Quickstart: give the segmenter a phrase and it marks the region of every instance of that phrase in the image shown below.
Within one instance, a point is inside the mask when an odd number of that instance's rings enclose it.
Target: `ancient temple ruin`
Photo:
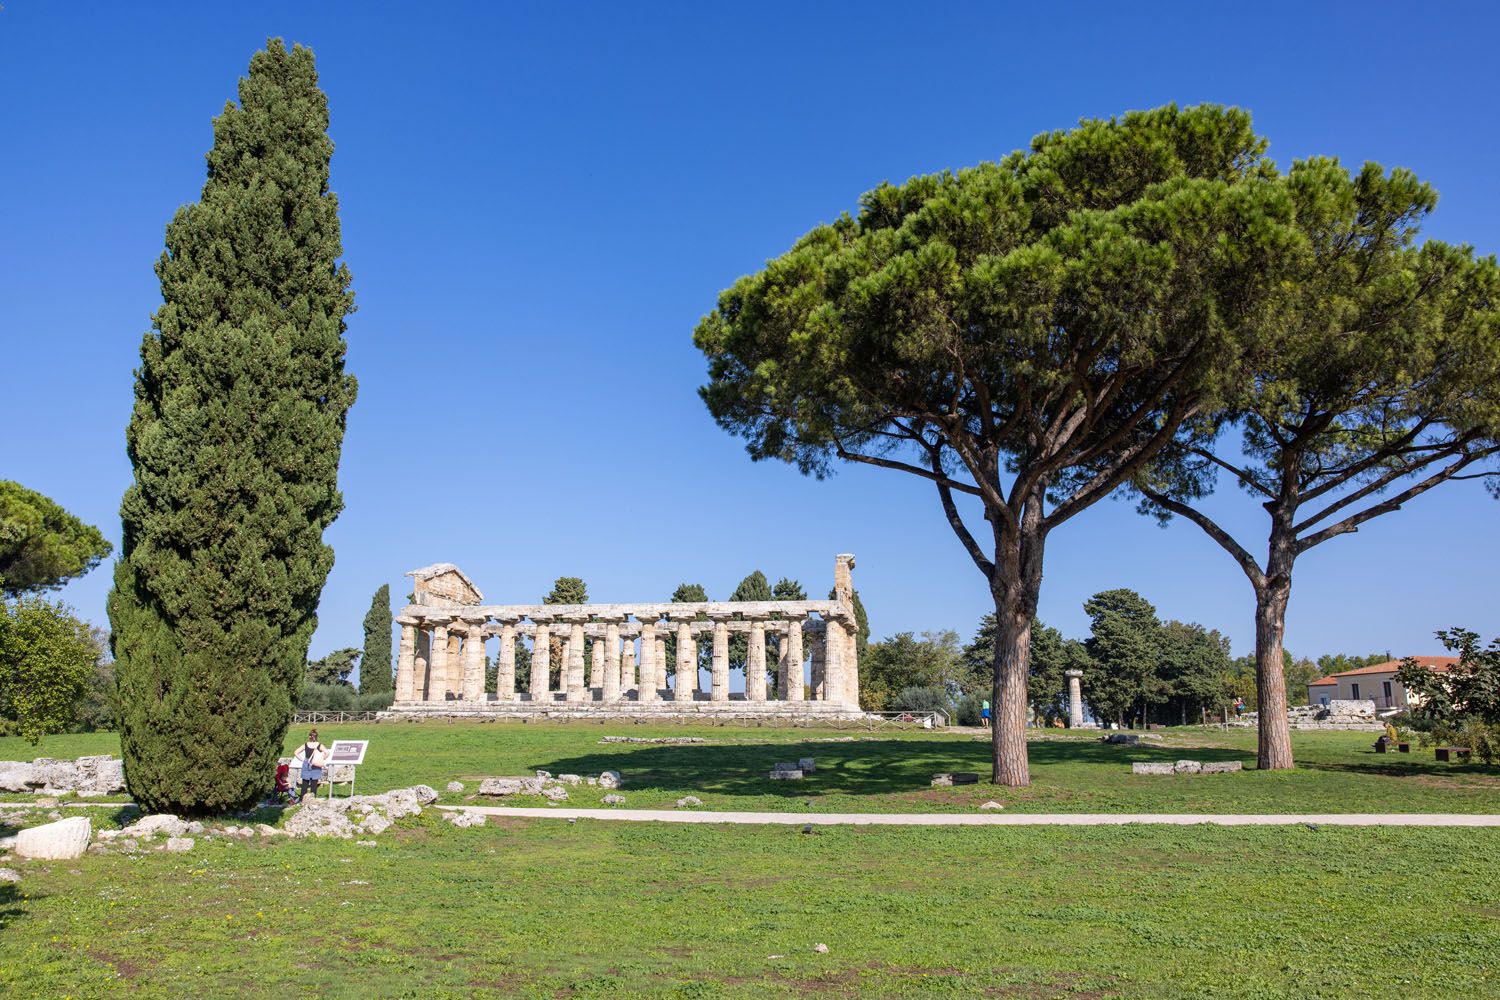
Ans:
[[[859,680],[852,579],[853,555],[836,556],[834,599],[819,601],[487,605],[471,580],[455,565],[444,563],[413,570],[414,599],[395,619],[400,628],[394,715],[579,716],[846,717],[859,714]],[[745,691],[730,693],[730,635],[746,636]],[[527,677],[516,676],[517,643],[529,641],[531,653]],[[486,654],[492,639],[496,667],[493,691],[486,686]],[[711,643],[712,668],[699,673],[699,647]],[[675,646],[674,677],[667,677],[667,639]],[[553,687],[554,654],[561,680]]]

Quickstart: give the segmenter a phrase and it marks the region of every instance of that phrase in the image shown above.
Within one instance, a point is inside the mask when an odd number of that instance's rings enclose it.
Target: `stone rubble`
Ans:
[[[465,811],[445,811],[443,815],[445,820],[456,827],[465,828],[485,826],[486,821],[485,814],[473,813]]]
[[[17,883],[21,880],[21,876],[15,869],[7,868],[0,868],[0,883]]]
[[[667,744],[671,745],[684,744],[701,744],[709,742],[706,738],[686,736],[668,737],[640,737],[618,736],[605,736],[598,741],[602,744],[622,743],[641,744]]]
[[[702,800],[695,796],[690,795],[678,799],[675,804],[677,808],[683,808],[699,806],[703,805]]]
[[[195,845],[194,839],[189,837],[172,837],[167,840],[165,844],[165,850],[169,852],[183,853],[191,851]]]
[[[450,793],[459,793],[463,792],[465,787],[463,783],[455,780],[448,783],[445,790]]]
[[[775,768],[769,773],[769,778],[775,780],[802,780],[804,777],[804,772],[790,764],[777,764]]]
[[[811,774],[816,772],[816,766],[815,759],[810,757],[799,758],[796,768],[801,770],[806,774]]]
[[[616,789],[621,787],[622,781],[621,775],[618,771],[610,770],[606,770],[598,777],[598,783],[600,787],[611,789]]]
[[[554,802],[567,801],[569,797],[567,790],[559,785],[551,785],[546,787],[542,791],[542,795],[549,800]]]
[[[981,809],[986,810],[996,810],[1005,809],[1004,805],[998,802],[992,800],[984,803],[980,806]]]
[[[604,796],[601,800],[604,805],[621,805],[625,804],[625,799],[622,795],[612,793]]]

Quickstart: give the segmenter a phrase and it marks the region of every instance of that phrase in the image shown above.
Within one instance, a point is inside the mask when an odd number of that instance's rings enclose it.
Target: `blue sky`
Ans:
[[[0,474],[46,493],[119,540],[118,501],[131,476],[123,440],[140,340],[160,297],[152,269],[171,212],[199,195],[214,116],[268,35],[312,46],[332,108],[333,175],[359,310],[349,325],[349,366],[361,382],[342,456],[346,511],[327,535],[337,552],[312,652],[360,643],[360,619],[380,582],[406,594],[405,570],[439,560],[459,563],[493,602],[535,601],[559,574],[584,576],[595,600],[661,599],[687,579],[721,600],[750,569],[799,578],[818,597],[831,585],[834,553],[857,553],[856,578],[877,635],[951,627],[966,636],[989,605],[986,585],[948,530],[929,483],[881,470],[848,467],[825,483],[747,459],[740,443],[715,427],[695,394],[705,371],[690,334],[719,291],[881,182],[1000,157],[1043,130],[1160,103],[1220,102],[1249,108],[1279,163],[1315,153],[1412,167],[1442,193],[1429,235],[1500,250],[1493,172],[1500,148],[1492,62],[1498,15],[1485,5],[1307,4],[817,4],[694,5],[68,4],[5,0],[0,16],[0,325],[5,409]],[[1494,503],[1477,483],[1454,484],[1303,557],[1295,582],[1287,643],[1294,652],[1439,652],[1432,630],[1458,623],[1494,635],[1500,567]],[[1071,522],[1050,538],[1041,616],[1071,635],[1086,631],[1081,602],[1101,588],[1132,586],[1169,616],[1223,629],[1242,653],[1253,646],[1251,589],[1228,557],[1190,524],[1161,529],[1114,500]],[[1223,487],[1214,507],[1259,549],[1265,516],[1247,496]],[[102,624],[110,571],[103,567],[62,592],[85,617]]]

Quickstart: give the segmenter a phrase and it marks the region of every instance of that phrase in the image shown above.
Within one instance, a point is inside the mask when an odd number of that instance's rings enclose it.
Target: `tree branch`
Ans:
[[[993,578],[995,565],[984,553],[962,519],[953,499],[951,489],[944,481],[947,477],[941,475],[940,451],[935,449],[930,453],[934,474],[934,478],[944,511],[954,532],[976,565],[985,576],[987,581]]]
[[[1142,493],[1154,503],[1171,512],[1190,520],[1201,528],[1237,561],[1258,591],[1266,585],[1265,575],[1254,557],[1230,535],[1209,518],[1191,506],[1145,487],[1140,487]]]
[[[1356,531],[1361,524],[1382,514],[1398,510],[1408,501],[1449,479],[1460,470],[1487,454],[1494,452],[1493,448],[1487,452],[1468,454],[1445,468],[1388,500],[1356,513],[1297,542],[1295,551],[1299,554],[1335,536]]]

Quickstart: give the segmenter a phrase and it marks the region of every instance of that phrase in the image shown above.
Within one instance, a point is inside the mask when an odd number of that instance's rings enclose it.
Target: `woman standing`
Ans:
[[[328,750],[319,742],[317,730],[311,730],[306,742],[293,753],[293,761],[300,765],[299,798],[304,797],[310,793],[316,797],[319,784],[323,777],[323,770],[328,760]]]

